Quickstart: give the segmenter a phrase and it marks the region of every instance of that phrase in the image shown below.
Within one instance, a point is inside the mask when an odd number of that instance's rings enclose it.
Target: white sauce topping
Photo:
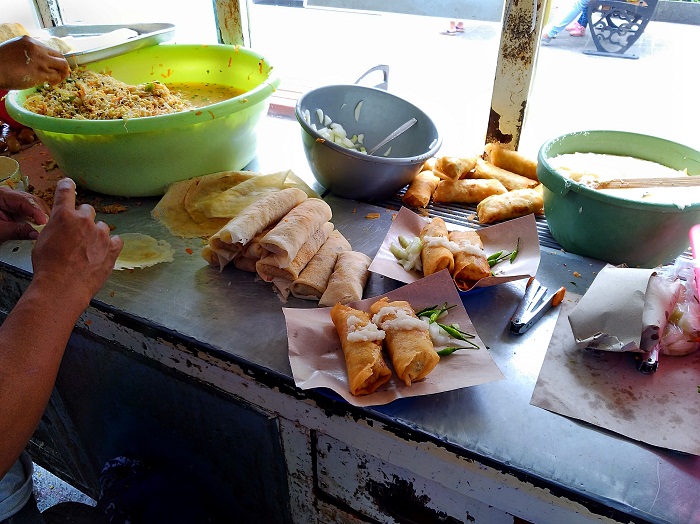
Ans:
[[[384,330],[392,329],[397,330],[413,330],[428,331],[428,326],[423,321],[404,310],[393,306],[382,307],[372,318],[372,322]],[[396,318],[386,318],[391,316]]]
[[[594,187],[597,182],[612,180],[640,178],[661,178],[685,176],[689,176],[686,171],[679,171],[654,162],[632,157],[592,153],[573,153],[560,155],[549,160],[550,165],[562,175],[582,184]],[[691,203],[700,202],[700,188],[690,187],[677,188],[669,187],[647,188],[601,189],[599,191],[626,199],[659,203],[675,204],[682,207]]]
[[[476,256],[485,256],[484,250],[477,247],[464,240],[457,242],[450,241],[448,238],[440,236],[425,236],[423,239],[424,246],[435,247],[446,247],[452,254],[463,253]]]
[[[370,322],[364,325],[364,321],[355,315],[350,315],[347,320],[348,332],[347,338],[350,342],[384,340],[385,336],[385,332],[379,329],[376,324]]]

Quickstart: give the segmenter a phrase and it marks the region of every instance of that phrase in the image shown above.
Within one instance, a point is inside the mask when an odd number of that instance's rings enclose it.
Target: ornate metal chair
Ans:
[[[635,59],[639,57],[631,54],[625,55],[626,51],[639,39],[653,15],[659,0],[620,1],[616,0],[591,0],[589,4],[588,17],[588,24],[596,50],[587,50],[583,53],[588,54]]]

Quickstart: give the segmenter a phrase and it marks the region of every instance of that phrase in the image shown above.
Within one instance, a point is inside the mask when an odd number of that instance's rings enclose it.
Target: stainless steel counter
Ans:
[[[487,288],[462,299],[476,328],[507,380],[430,396],[398,400],[385,406],[368,409],[353,408],[327,391],[296,391],[291,377],[282,304],[269,284],[256,280],[255,276],[227,267],[222,273],[208,266],[199,254],[203,241],[176,238],[149,216],[156,199],[129,199],[126,213],[98,217],[115,226],[116,233],[137,232],[168,240],[175,250],[175,261],[140,270],[115,272],[94,300],[94,307],[120,326],[142,333],[146,337],[186,345],[193,354],[207,354],[241,368],[246,375],[290,394],[290,398],[318,404],[331,413],[349,413],[356,418],[378,421],[406,443],[427,442],[461,459],[474,460],[507,476],[582,505],[602,521],[683,523],[700,522],[700,464],[697,457],[650,447],[528,404],[559,312],[554,308],[531,331],[519,336],[508,333],[508,321],[523,293],[524,281]],[[357,250],[374,255],[391,223],[392,210],[328,196],[336,226]],[[563,284],[572,293],[583,294],[603,264],[544,246],[537,278],[551,290]],[[8,242],[0,246],[0,279],[30,273],[30,242]],[[295,124],[275,121],[267,131],[284,135],[290,146],[301,148]],[[389,279],[373,274],[364,296],[378,295],[400,285]],[[309,180],[308,169],[298,157],[286,166]],[[312,303],[291,298],[285,307],[314,307]],[[368,212],[380,212],[379,219],[365,219]],[[267,170],[265,161],[260,160],[259,170]]]

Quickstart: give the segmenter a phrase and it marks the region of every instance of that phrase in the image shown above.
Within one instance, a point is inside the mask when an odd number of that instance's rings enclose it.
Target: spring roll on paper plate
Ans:
[[[421,259],[424,277],[430,275],[444,269],[448,269],[451,274],[454,266],[454,257],[447,245],[449,241],[447,228],[443,218],[435,217],[423,227],[419,235],[423,245],[421,252]]]
[[[277,222],[294,208],[308,198],[305,192],[297,188],[287,188],[264,196],[246,208],[219,231],[212,236],[203,250],[202,255],[210,265],[218,265],[221,270],[259,233],[269,226]]]
[[[449,237],[450,241],[456,244],[457,248],[454,255],[455,259],[455,264],[452,276],[458,289],[465,291],[469,289],[478,281],[491,275],[491,269],[486,256],[481,238],[476,231],[460,231],[456,230],[449,233]]]
[[[345,360],[350,392],[355,396],[370,394],[382,385],[390,380],[392,373],[384,361],[382,353],[382,341],[386,334],[377,328],[371,321],[368,313],[337,303],[330,311],[330,316],[339,336]]]
[[[389,298],[385,297],[371,304],[370,309],[372,321],[385,332],[385,344],[398,377],[407,385],[425,378],[435,367],[439,363],[440,358],[435,349],[428,329],[428,325],[416,316],[409,302],[403,301],[397,301],[389,302]]]

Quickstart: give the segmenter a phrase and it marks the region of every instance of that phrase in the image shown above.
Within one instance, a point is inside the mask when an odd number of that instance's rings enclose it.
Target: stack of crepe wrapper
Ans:
[[[264,195],[248,206],[209,239],[201,254],[211,265],[222,269],[231,262],[239,269],[257,273],[262,279],[275,285],[284,300],[291,293],[298,298],[317,300],[324,306],[339,302],[344,303],[361,298],[363,289],[368,277],[369,256],[353,251],[349,243],[330,221],[332,214],[330,206],[323,200],[316,198],[309,198],[305,192],[297,188],[287,188]]]

